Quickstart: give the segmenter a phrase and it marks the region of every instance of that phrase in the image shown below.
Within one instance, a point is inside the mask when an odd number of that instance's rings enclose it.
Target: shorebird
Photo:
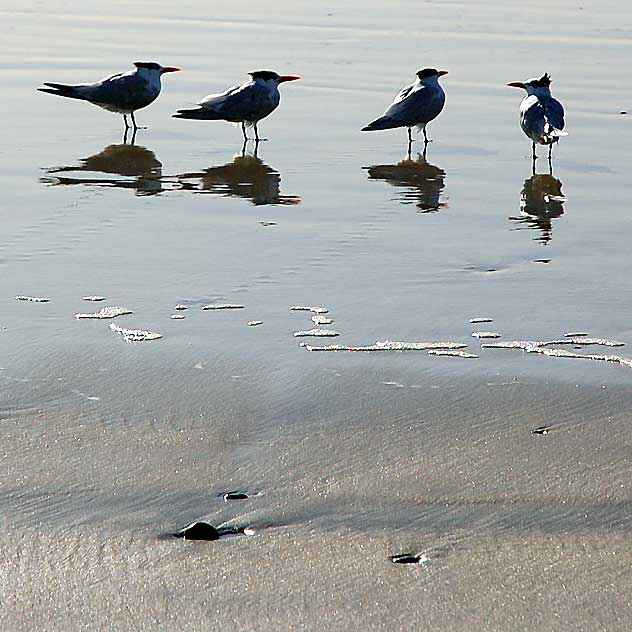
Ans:
[[[440,77],[446,75],[448,71],[439,71],[433,68],[427,68],[417,72],[415,81],[401,90],[392,103],[382,116],[364,127],[361,131],[371,131],[407,127],[409,144],[412,143],[411,127],[417,127],[418,131],[423,131],[425,144],[429,142],[426,131],[427,124],[439,115],[445,105],[445,93],[438,81]]]
[[[558,142],[560,137],[568,134],[563,131],[564,125],[564,109],[560,102],[551,96],[550,87],[551,79],[546,72],[542,77],[530,79],[525,82],[511,82],[506,85],[521,88],[525,90],[527,94],[520,104],[520,124],[523,131],[532,141],[533,160],[536,160],[536,143],[549,146],[548,158],[551,159],[552,147],[554,143]]]
[[[134,132],[139,128],[135,122],[134,112],[149,105],[159,96],[161,89],[161,76],[165,73],[180,71],[179,67],[163,66],[155,62],[134,62],[136,69],[128,72],[115,74],[94,83],[76,84],[71,85],[46,82],[37,90],[60,96],[87,101],[106,110],[123,115],[126,133],[130,126],[126,115],[130,115]]]
[[[222,120],[234,123],[241,124],[244,141],[248,140],[246,127],[254,127],[256,143],[261,140],[258,134],[258,122],[273,112],[280,103],[279,83],[301,79],[297,75],[280,75],[273,71],[263,70],[249,73],[251,80],[231,88],[220,94],[212,94],[205,97],[198,103],[198,107],[190,109],[181,109],[172,117],[176,118],[204,120]]]

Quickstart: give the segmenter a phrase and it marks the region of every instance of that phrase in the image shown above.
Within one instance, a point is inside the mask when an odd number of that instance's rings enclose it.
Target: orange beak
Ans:
[[[440,77],[448,74],[448,71],[442,70],[437,72],[437,75]]]
[[[162,71],[163,75],[165,73],[181,71],[181,68],[177,67],[167,66],[168,67],[163,67]]]
[[[510,82],[512,83],[508,83],[507,86],[512,87],[523,88],[525,87],[523,82]]]
[[[292,81],[301,79],[301,77],[293,75],[285,75],[279,77],[278,83],[280,83],[288,81]]]

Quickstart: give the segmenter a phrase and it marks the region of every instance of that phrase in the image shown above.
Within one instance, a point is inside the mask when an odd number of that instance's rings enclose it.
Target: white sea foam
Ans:
[[[109,319],[124,315],[132,314],[133,312],[129,309],[116,306],[112,306],[108,307],[105,307],[94,313],[79,313],[75,314],[75,319]]]
[[[129,329],[120,327],[114,323],[110,323],[110,329],[113,331],[120,334],[128,341],[145,341],[154,340],[162,338],[161,334],[145,330],[135,329]]]

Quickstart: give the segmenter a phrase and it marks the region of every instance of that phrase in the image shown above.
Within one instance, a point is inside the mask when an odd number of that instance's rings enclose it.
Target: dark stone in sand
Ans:
[[[250,498],[249,494],[245,492],[241,491],[234,491],[230,492],[225,492],[222,496],[225,501],[236,500],[245,500]]]
[[[531,430],[531,434],[545,435],[549,433],[551,431],[551,427],[545,426],[541,426]]]
[[[421,557],[418,555],[406,553],[407,554],[402,554],[390,556],[390,560],[394,563],[401,564],[419,564]]]
[[[211,541],[220,539],[220,534],[218,530],[210,524],[203,522],[193,522],[173,534],[176,537],[188,540],[202,540]]]

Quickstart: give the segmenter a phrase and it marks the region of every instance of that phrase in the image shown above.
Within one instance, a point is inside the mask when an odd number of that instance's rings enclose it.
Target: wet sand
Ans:
[[[0,440],[0,628],[8,630],[201,630],[222,627],[241,630],[629,630],[630,618],[632,498],[630,464],[631,369],[627,366],[481,347],[473,331],[499,332],[501,341],[558,339],[570,330],[622,341],[625,347],[568,348],[570,352],[632,354],[628,142],[632,93],[627,82],[631,16],[629,4],[614,0],[592,7],[570,3],[392,3],[387,13],[382,5],[352,2],[336,8],[281,2],[272,7],[242,2],[214,6],[158,2],[104,5],[0,7],[7,32],[1,43],[7,140],[0,147]],[[140,113],[136,145],[123,144],[121,120],[96,108],[34,92],[41,81],[89,81],[149,58],[186,69],[166,79],[159,101]],[[264,67],[304,76],[284,89],[280,108],[259,127],[270,141],[242,149],[239,129],[221,123],[202,125],[170,119],[171,113]],[[445,67],[446,110],[428,129],[433,143],[406,153],[405,132],[360,133],[421,66]],[[554,150],[553,173],[541,158],[532,173],[529,143],[518,127],[519,94],[503,84],[550,72],[555,95],[566,105],[569,136]],[[424,352],[310,353],[298,342],[359,346],[382,341],[453,341],[478,358],[432,357]],[[255,535],[208,542],[185,542],[169,535],[193,520],[255,529]],[[160,333],[158,340],[128,343],[104,321],[74,318],[110,305],[134,312],[115,318],[116,326]],[[293,333],[315,327],[308,312],[289,311],[296,304],[327,307],[337,338],[294,338]],[[420,565],[394,564],[390,555],[421,554]],[[223,501],[224,491],[257,493],[247,500]],[[208,304],[239,304],[243,310],[201,309]],[[47,303],[14,300],[19,295],[49,298]],[[88,295],[106,296],[101,303],[81,300]]]
[[[44,617],[52,629],[202,629],[211,624],[243,629],[398,629],[563,630],[627,629],[631,556],[627,544],[632,517],[632,501],[629,471],[629,389],[517,382],[446,383],[406,392],[383,384],[381,393],[364,392],[371,373],[352,377],[308,376],[330,393],[335,383],[346,401],[342,408],[299,391],[305,410],[277,411],[267,419],[245,402],[236,402],[229,415],[223,410],[195,419],[172,415],[111,423],[79,408],[72,415],[16,413],[5,419],[3,470],[3,599],[6,626],[26,630]],[[197,518],[218,525],[255,527],[256,535],[211,542],[187,542],[169,537],[176,529]],[[428,559],[419,565],[396,565],[387,558],[398,553],[422,553]],[[248,500],[224,501],[220,494],[233,489],[258,493]],[[552,428],[545,436],[530,433],[545,422]],[[398,383],[409,384],[411,375],[397,374]]]

